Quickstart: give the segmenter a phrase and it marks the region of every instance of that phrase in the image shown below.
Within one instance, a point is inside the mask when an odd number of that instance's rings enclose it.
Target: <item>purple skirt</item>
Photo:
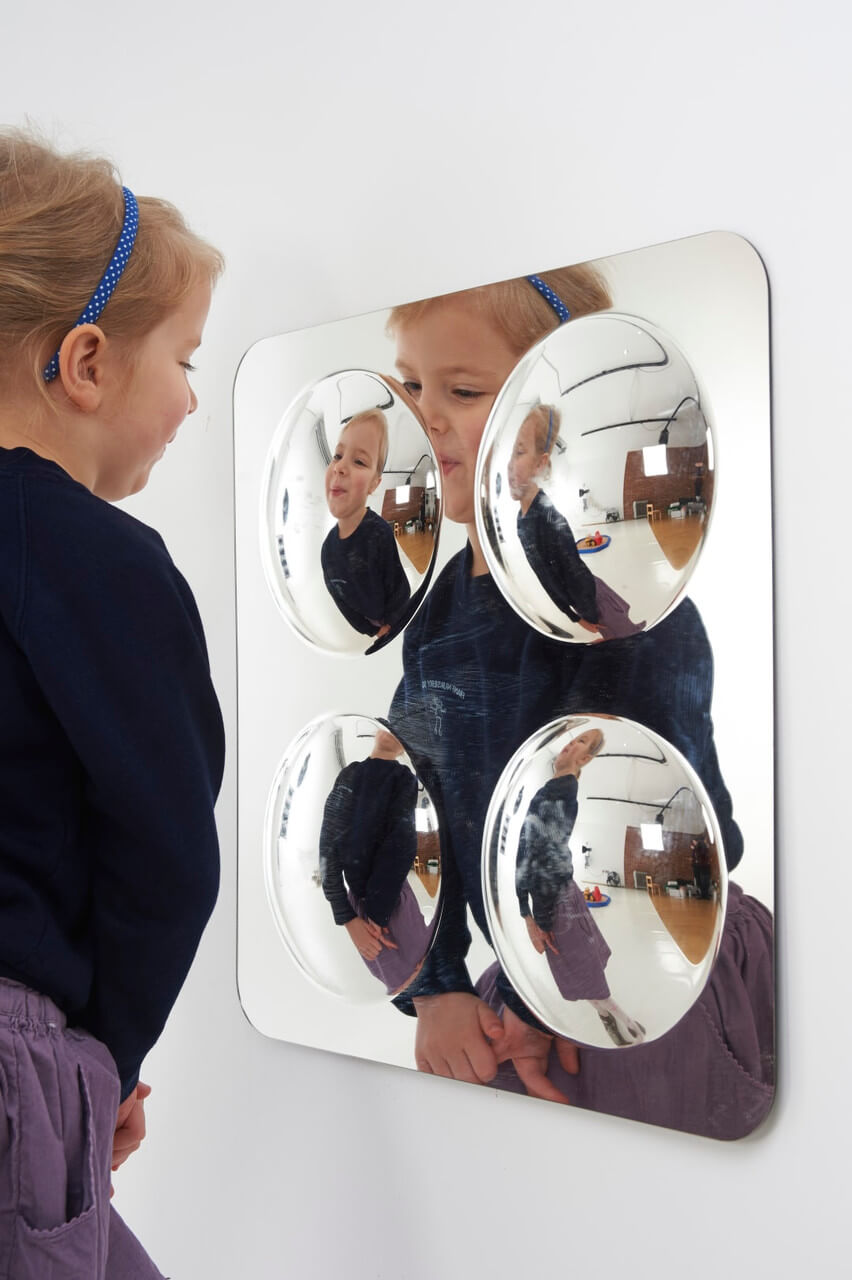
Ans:
[[[576,1106],[720,1139],[735,1139],[747,1135],[766,1117],[773,1101],[775,1077],[773,941],[771,913],[760,903],[730,883],[727,914],[719,956],[702,995],[676,1026],[657,1040],[618,1050],[581,1047],[579,1076],[569,1076],[562,1068],[552,1050],[547,1076]],[[496,987],[497,964],[485,971],[476,987],[480,997],[499,1013],[503,1008]],[[524,1088],[510,1063],[504,1063],[492,1086],[524,1094]]]
[[[434,931],[434,923],[427,925],[410,884],[405,880],[389,920],[387,938],[396,944],[397,949],[384,947],[376,960],[363,960],[369,971],[384,984],[389,994],[396,994],[410,983],[427,953]],[[368,919],[363,900],[356,900],[349,890],[348,895],[351,907],[363,919]]]
[[[622,638],[633,635],[643,630],[645,622],[637,623],[632,622],[629,616],[629,604],[605,582],[599,578],[595,577],[596,584],[595,593],[598,616],[597,627],[604,639]]]
[[[558,953],[547,947],[544,953],[560,994],[566,1001],[606,999],[610,994],[604,971],[611,952],[594,919],[581,891],[573,877],[558,895],[551,934]]]

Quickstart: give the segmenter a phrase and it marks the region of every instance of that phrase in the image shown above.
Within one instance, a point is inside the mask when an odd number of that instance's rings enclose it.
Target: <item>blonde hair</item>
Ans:
[[[377,423],[380,433],[380,438],[377,471],[380,477],[382,475],[389,451],[389,434],[387,420],[384,413],[379,408],[372,408],[354,415],[343,427],[340,434],[354,424],[373,421]]]
[[[8,377],[22,364],[43,394],[42,369],[76,321],[92,295],[113,254],[123,226],[124,204],[121,181],[110,161],[80,153],[62,155],[30,133],[6,130],[0,133],[0,373]],[[166,200],[138,196],[139,226],[133,250],[115,290],[98,322],[110,338],[141,338],[163,321],[203,281],[213,284],[224,269],[223,256],[188,228],[180,212]]]
[[[557,407],[547,404],[538,404],[526,416],[522,424],[522,428],[529,422],[533,423],[533,436],[536,453],[550,455],[559,432],[561,421],[561,413]]]
[[[560,322],[551,306],[524,276],[451,294],[434,297],[394,307],[387,322],[387,331],[392,337],[398,329],[418,321],[431,308],[449,299],[462,301],[503,334],[517,355],[521,355],[547,333],[557,328]],[[604,279],[598,269],[587,263],[539,273],[540,279],[551,288],[564,303],[573,318],[610,308],[612,301]]]

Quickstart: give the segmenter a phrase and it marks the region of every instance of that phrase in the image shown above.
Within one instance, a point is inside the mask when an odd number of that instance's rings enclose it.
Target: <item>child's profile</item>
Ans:
[[[16,1274],[161,1277],[159,1271],[110,1205],[111,1177],[143,1139],[149,1086],[139,1079],[143,1061],[164,1028],[218,894],[219,860],[213,808],[225,763],[223,725],[209,670],[203,627],[192,593],[157,533],[112,503],[142,489],[197,400],[189,381],[215,283],[224,267],[220,253],[194,234],[174,206],[123,187],[110,162],[83,154],[63,155],[27,132],[2,132],[0,141],[0,718],[0,1079],[16,1079],[15,1093],[0,1090],[0,1130],[16,1133],[16,1186],[0,1181],[0,1257],[16,1256]]]

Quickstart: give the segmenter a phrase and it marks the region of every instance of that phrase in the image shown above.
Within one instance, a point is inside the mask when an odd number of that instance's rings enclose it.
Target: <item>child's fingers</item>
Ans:
[[[547,1077],[540,1062],[533,1058],[518,1058],[513,1060],[516,1071],[529,1096],[570,1106],[570,1100]]]
[[[580,1068],[579,1050],[577,1046],[570,1041],[557,1036],[555,1041],[558,1060],[560,1064],[567,1073],[574,1075],[579,1074]]]

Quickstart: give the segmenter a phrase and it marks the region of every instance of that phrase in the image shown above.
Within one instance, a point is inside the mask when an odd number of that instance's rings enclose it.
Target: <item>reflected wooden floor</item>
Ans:
[[[408,559],[412,562],[418,573],[423,574],[427,568],[434,549],[434,536],[427,532],[407,532],[402,529],[398,535],[400,548]]]
[[[440,877],[437,872],[421,871],[417,870],[415,873],[429,895],[434,898],[438,891],[440,884]]]
[[[666,516],[649,521],[650,528],[654,534],[667,561],[674,569],[681,569],[689,562],[700,542],[703,533],[704,523],[700,516],[685,515],[681,518],[672,519]]]
[[[715,902],[695,898],[681,899],[661,894],[652,896],[651,900],[662,921],[675,943],[690,962],[697,964],[705,958],[712,939],[717,910]]]

